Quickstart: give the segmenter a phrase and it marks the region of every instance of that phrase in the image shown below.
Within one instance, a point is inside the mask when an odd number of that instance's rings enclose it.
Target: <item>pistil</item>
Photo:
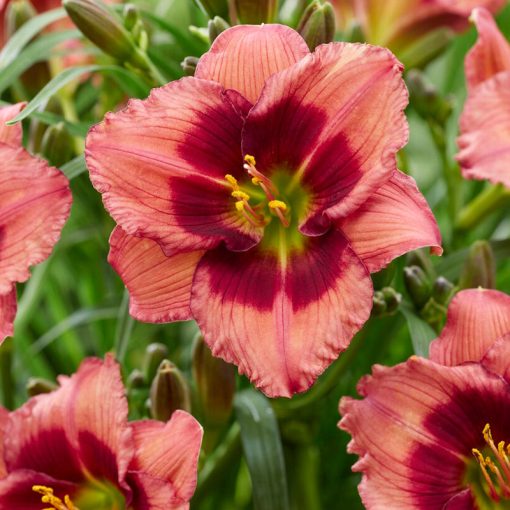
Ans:
[[[510,499],[510,464],[508,456],[505,450],[505,441],[499,441],[497,448],[493,439],[489,423],[483,428],[483,436],[488,446],[493,454],[493,458],[483,455],[477,448],[471,449],[478,462],[484,478],[487,484],[488,494],[493,501],[498,502],[501,498]],[[506,448],[510,450],[510,446]]]

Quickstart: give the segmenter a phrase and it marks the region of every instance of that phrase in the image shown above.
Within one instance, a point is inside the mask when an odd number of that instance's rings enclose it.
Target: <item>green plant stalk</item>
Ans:
[[[510,203],[510,191],[501,185],[496,185],[486,189],[477,196],[461,210],[456,223],[457,230],[464,231],[468,230],[478,225],[481,221],[492,213],[500,209],[502,206]]]
[[[14,405],[14,397],[15,387],[12,370],[13,356],[13,339],[11,338],[5,340],[0,349],[0,372],[2,395],[2,402],[4,407],[8,409],[13,409]]]
[[[293,507],[297,510],[321,510],[321,505],[319,487],[320,457],[320,453],[317,447],[313,444],[301,444],[292,446],[292,468],[291,475],[293,479],[291,482],[291,490],[293,502]]]
[[[114,349],[117,360],[122,365],[125,359],[127,353],[129,342],[134,324],[134,320],[129,314],[129,294],[126,288],[123,297],[122,302],[119,308],[119,312],[117,320],[117,325],[114,345]]]

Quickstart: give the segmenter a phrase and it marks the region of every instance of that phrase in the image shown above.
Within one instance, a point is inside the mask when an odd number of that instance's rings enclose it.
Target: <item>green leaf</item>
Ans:
[[[33,18],[21,26],[9,39],[0,53],[0,69],[3,69],[13,62],[26,45],[39,33],[46,27],[52,23],[67,16],[66,12],[63,8],[59,8],[44,13]]]
[[[412,307],[409,303],[403,302],[400,307],[400,311],[406,319],[409,330],[414,351],[417,356],[428,357],[429,351],[429,346],[432,340],[436,338],[437,335],[430,325],[420,318],[414,311]]]
[[[278,424],[273,410],[267,398],[253,390],[245,390],[237,395],[235,401],[236,416],[241,428],[241,437],[245,456],[252,479],[254,510],[289,510],[289,504],[285,465]]]
[[[6,90],[22,73],[38,62],[48,60],[51,50],[60,43],[79,37],[80,32],[76,30],[65,30],[67,31],[55,32],[40,36],[31,44],[21,51],[17,57],[11,64],[0,73],[0,94]]]
[[[70,181],[79,175],[87,171],[87,168],[84,156],[80,155],[63,165],[60,169],[66,176]]]
[[[104,72],[110,74],[117,81],[119,85],[129,96],[140,97],[145,97],[148,93],[150,87],[138,77],[131,72],[119,66],[113,65],[90,65],[88,66],[74,67],[66,69],[53,78],[27,105],[15,118],[6,123],[10,125],[14,124],[30,116],[41,105],[62,88],[69,83],[81,76],[94,72]]]

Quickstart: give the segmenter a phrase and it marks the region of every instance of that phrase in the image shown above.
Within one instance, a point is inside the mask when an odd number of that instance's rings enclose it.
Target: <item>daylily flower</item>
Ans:
[[[16,311],[16,292],[15,283],[26,281],[29,277],[29,267],[46,259],[60,236],[61,230],[69,214],[72,199],[67,180],[59,170],[50,166],[43,160],[30,155],[22,146],[22,132],[21,123],[8,128],[4,123],[15,117],[21,110],[24,104],[19,104],[0,109],[0,157],[2,162],[0,168],[0,342],[13,333],[13,323]]]
[[[440,336],[431,345],[430,360],[414,357],[394,367],[373,366],[372,376],[364,377],[358,384],[358,392],[364,399],[359,401],[345,396],[340,403],[340,412],[343,416],[339,426],[353,436],[347,450],[361,457],[352,469],[363,473],[359,491],[366,509],[419,510],[495,510],[508,508],[510,501],[510,343],[510,296],[497,291],[470,288],[459,293],[449,306],[447,323]]]
[[[468,27],[467,19],[473,8],[478,6],[485,7],[496,13],[504,4],[506,0],[355,0],[330,0],[336,9],[338,26],[345,30],[355,20],[360,24],[367,42],[390,48],[400,58],[404,57],[406,52],[422,39],[439,29],[450,29],[456,31],[461,31]]]
[[[222,33],[199,62],[194,78],[185,78],[154,90],[146,101],[133,100],[124,111],[109,115],[90,131],[86,143],[86,157],[93,185],[102,193],[105,206],[119,225],[112,234],[109,260],[130,290],[132,315],[139,320],[154,322],[196,319],[213,354],[235,364],[269,396],[287,396],[306,390],[347,345],[369,316],[373,298],[370,275],[409,249],[430,245],[440,254],[440,237],[434,218],[412,179],[396,170],[395,153],[407,142],[407,123],[402,111],[408,101],[399,63],[385,48],[341,43],[322,45],[311,55],[303,39],[292,29],[280,25],[236,26]]]
[[[468,88],[468,96],[460,121],[460,136],[458,140],[460,151],[457,156],[464,177],[471,179],[487,179],[493,183],[500,183],[510,189],[510,45],[498,28],[490,13],[484,9],[475,9],[471,17],[479,32],[478,41],[468,54],[465,61],[465,70]]]
[[[38,510],[43,508],[51,510],[160,510],[187,509],[196,485],[196,470],[203,430],[196,420],[185,411],[176,411],[167,423],[148,420],[127,422],[128,408],[118,364],[108,355],[104,361],[91,357],[82,363],[77,373],[70,377],[59,377],[60,387],[51,393],[33,397],[19,409],[9,413],[0,408],[0,508]]]

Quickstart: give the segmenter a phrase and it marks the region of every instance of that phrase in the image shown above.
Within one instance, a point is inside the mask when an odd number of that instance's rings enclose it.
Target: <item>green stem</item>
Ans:
[[[292,450],[289,454],[290,465],[288,465],[291,491],[291,507],[297,510],[321,510],[321,505],[319,487],[320,459],[320,453],[318,448],[313,444],[301,444],[292,446]]]
[[[124,362],[129,342],[134,324],[134,320],[129,314],[129,294],[126,288],[124,293],[121,305],[120,305],[115,338],[114,348],[118,362],[121,364]]]
[[[0,349],[0,372],[2,395],[2,402],[4,407],[8,409],[13,409],[14,405],[14,395],[15,391],[12,370],[13,352],[13,341],[11,337],[10,339],[5,340]]]
[[[456,229],[463,231],[468,230],[475,226],[490,214],[498,210],[504,205],[510,202],[510,191],[501,185],[491,186],[483,191],[468,204],[460,213],[456,225]]]

